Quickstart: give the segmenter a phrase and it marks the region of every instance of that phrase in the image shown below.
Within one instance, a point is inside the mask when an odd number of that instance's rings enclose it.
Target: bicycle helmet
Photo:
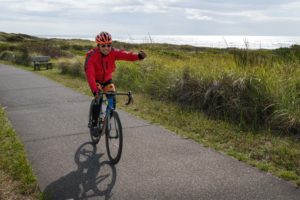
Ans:
[[[112,39],[111,35],[107,32],[100,32],[96,37],[95,39],[97,44],[110,44],[112,43]]]

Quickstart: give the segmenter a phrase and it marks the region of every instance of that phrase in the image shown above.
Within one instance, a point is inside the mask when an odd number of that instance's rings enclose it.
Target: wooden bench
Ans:
[[[34,66],[34,70],[40,70],[41,65],[42,66],[45,66],[47,70],[50,69],[52,69],[52,63],[50,61],[50,56],[34,56],[36,57],[31,57],[31,61],[33,62]]]

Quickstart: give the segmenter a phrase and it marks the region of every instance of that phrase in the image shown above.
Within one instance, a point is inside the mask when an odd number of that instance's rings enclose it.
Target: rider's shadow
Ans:
[[[104,155],[102,154],[97,154],[97,150],[96,146],[89,143],[85,143],[80,146],[76,152],[75,157],[75,161],[78,167],[77,171],[73,171],[50,184],[45,188],[44,192],[47,199],[63,200],[68,199],[87,199],[91,197],[98,197],[102,196],[104,199],[108,199],[113,195],[111,193],[116,181],[116,169],[114,165],[110,165],[108,161],[100,162],[100,158]]]

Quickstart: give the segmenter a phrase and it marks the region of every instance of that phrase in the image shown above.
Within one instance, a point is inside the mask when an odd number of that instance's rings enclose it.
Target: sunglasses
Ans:
[[[111,44],[105,44],[101,45],[102,48],[109,47],[111,47]]]

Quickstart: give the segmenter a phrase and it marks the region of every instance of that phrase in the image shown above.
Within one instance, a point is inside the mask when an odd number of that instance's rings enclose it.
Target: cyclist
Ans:
[[[101,32],[94,38],[98,46],[86,53],[85,68],[85,72],[88,83],[95,98],[97,98],[99,90],[103,90],[106,92],[111,91],[115,92],[115,87],[112,78],[112,74],[115,70],[116,66],[115,61],[120,60],[128,61],[132,61],[143,60],[146,56],[145,52],[141,51],[137,53],[129,52],[124,50],[120,50],[112,47],[112,39],[111,35],[107,32]],[[101,109],[99,105],[95,104],[92,109],[93,127],[97,126],[97,120],[99,113]],[[114,109],[116,104],[115,96],[111,94],[111,96],[107,98],[112,98],[114,102]]]

